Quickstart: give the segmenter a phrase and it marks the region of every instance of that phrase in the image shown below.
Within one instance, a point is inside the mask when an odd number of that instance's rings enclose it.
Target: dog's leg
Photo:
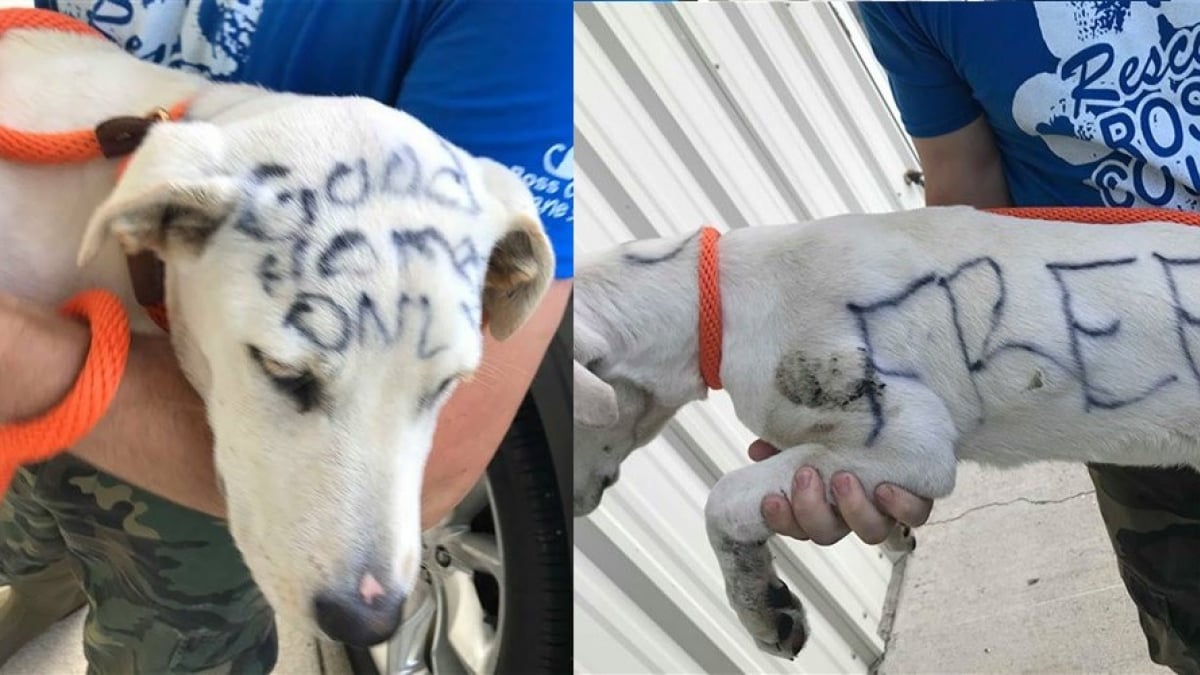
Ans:
[[[888,481],[915,490],[927,497],[940,497],[952,490],[955,468],[953,449],[948,446],[931,462],[929,452],[922,454],[921,461],[895,453],[881,453],[879,448],[832,450],[822,445],[806,444],[787,449],[768,459],[727,474],[716,483],[706,502],[706,522],[709,537],[725,580],[727,596],[739,619],[762,650],[791,660],[801,649],[808,636],[808,627],[801,602],[776,575],[766,542],[773,534],[761,516],[761,500],[770,493],[790,495],[793,476],[801,466],[814,466],[827,482],[834,472],[849,471],[859,477],[869,495],[878,483]]]
[[[784,451],[768,459],[725,475],[718,481],[709,495],[705,509],[707,532],[725,581],[727,597],[739,620],[751,635],[760,649],[771,654],[791,659],[800,651],[808,637],[808,626],[801,602],[776,575],[767,542],[772,535],[761,515],[761,501],[766,494],[786,488],[796,470],[815,454],[827,451],[821,445],[804,445]]]

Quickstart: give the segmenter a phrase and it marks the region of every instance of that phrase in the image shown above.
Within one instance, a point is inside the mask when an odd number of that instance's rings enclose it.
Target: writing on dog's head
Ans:
[[[204,398],[215,438],[217,466],[225,486],[232,532],[253,574],[277,612],[319,623],[331,637],[354,643],[378,642],[395,628],[401,602],[418,570],[420,551],[420,487],[438,412],[457,383],[473,374],[482,356],[481,326],[486,322],[497,339],[510,337],[534,310],[552,278],[553,258],[530,193],[520,178],[495,161],[471,156],[400,111],[363,99],[309,98],[221,125],[193,122],[154,125],[113,192],[93,215],[78,257],[83,265],[113,236],[129,252],[151,249],[166,262],[172,338],[186,373]]]

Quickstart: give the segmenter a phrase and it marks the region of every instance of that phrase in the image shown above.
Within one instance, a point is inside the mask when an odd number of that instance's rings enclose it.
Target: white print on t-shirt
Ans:
[[[1013,117],[1024,132],[1040,137],[1054,154],[1075,166],[1090,165],[1091,175],[1084,183],[1096,189],[1108,206],[1165,206],[1200,209],[1200,49],[1200,2],[1099,2],[1034,2],[1041,35],[1049,51],[1058,58],[1056,72],[1038,74],[1023,82],[1013,97]]]
[[[533,193],[535,203],[542,218],[560,219],[566,222],[573,222],[573,145],[558,143],[551,146],[544,155],[541,169],[546,175],[519,165],[514,165],[510,167],[525,183]]]
[[[59,2],[59,11],[91,24],[139,58],[215,77],[234,75],[246,58],[252,37],[263,9],[263,0],[116,0],[92,0],[92,2]]]

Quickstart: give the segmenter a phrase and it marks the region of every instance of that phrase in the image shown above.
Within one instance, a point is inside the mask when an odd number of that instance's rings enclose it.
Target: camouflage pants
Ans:
[[[1181,673],[1200,673],[1200,474],[1191,469],[1146,469],[1091,464],[1090,470],[1101,512],[1117,557],[1120,574],[1137,607],[1152,660]]]
[[[275,666],[277,642],[272,612],[251,578],[222,521],[172,503],[116,479],[67,454],[20,471],[0,505],[0,585],[17,582],[68,556],[82,584],[89,604],[84,633],[84,647],[90,673],[141,673],[206,672],[267,673]]]

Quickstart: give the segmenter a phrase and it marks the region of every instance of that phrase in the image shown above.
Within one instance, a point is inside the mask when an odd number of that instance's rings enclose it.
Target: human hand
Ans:
[[[780,495],[769,495],[763,499],[761,509],[766,523],[774,532],[800,540],[810,540],[819,545],[832,545],[852,531],[864,542],[871,545],[883,542],[898,522],[914,528],[926,523],[932,509],[933,501],[915,495],[894,485],[880,483],[874,491],[874,501],[868,498],[859,480],[850,473],[842,472],[832,475],[832,486],[837,502],[836,509],[826,501],[826,493],[822,478],[813,467],[803,467],[795,474],[790,500]],[[749,446],[748,454],[753,461],[760,461],[778,453],[778,449],[760,439]]]

